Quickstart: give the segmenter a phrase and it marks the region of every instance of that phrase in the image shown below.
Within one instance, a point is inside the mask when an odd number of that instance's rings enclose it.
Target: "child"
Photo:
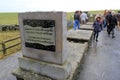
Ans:
[[[102,28],[102,26],[101,17],[98,16],[94,22],[93,25],[94,36],[93,38],[95,41],[95,38],[97,43],[98,41],[99,32],[101,32]]]

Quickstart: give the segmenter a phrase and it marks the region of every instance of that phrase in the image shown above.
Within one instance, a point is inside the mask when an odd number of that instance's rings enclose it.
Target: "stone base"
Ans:
[[[54,79],[60,80],[64,80],[68,78],[70,74],[71,70],[71,64],[66,62],[67,63],[65,63],[62,65],[60,65],[52,64],[44,62],[31,59],[29,58],[22,57],[18,58],[19,60],[19,66],[22,70],[23,68],[22,73],[24,69],[25,70],[29,72],[39,74],[44,76],[44,75]],[[13,73],[15,74],[13,75],[18,74],[22,74],[17,72],[19,71]],[[24,78],[24,76],[26,75],[22,76],[23,80]],[[36,80],[38,79],[33,79]],[[28,78],[27,80],[29,80]]]
[[[68,51],[69,55],[67,59],[68,62],[70,62],[70,64],[68,63],[66,63],[62,65],[57,65],[43,62],[30,59],[26,58],[19,58],[19,63],[20,68],[16,69],[13,73],[13,76],[14,74],[17,78],[17,80],[76,80],[77,76],[77,75],[79,72],[80,67],[82,63],[83,59],[84,58],[86,54],[85,54],[88,48],[88,42],[82,44],[80,43],[67,42],[67,46],[70,46],[68,47],[69,53]]]
[[[16,76],[17,80],[53,80],[51,78],[44,76],[42,76],[38,74],[24,70],[20,68],[17,68],[12,74]]]

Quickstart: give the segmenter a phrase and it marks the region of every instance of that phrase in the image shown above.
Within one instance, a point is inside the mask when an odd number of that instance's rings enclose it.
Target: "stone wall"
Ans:
[[[19,30],[19,25],[0,25],[0,31],[10,31]]]
[[[88,14],[88,22],[93,22],[95,19],[96,14]]]

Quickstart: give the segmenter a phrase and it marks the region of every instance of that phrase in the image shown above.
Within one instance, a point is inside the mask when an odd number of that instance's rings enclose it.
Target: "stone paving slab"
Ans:
[[[67,34],[67,39],[70,40],[76,40],[89,42],[92,36],[93,31],[87,30],[69,30]]]
[[[72,71],[70,76],[68,80],[75,80],[73,79],[77,76],[75,74],[78,72],[76,71],[79,67],[80,66],[83,59],[84,55],[88,48],[88,42],[82,43],[78,43],[68,42],[69,49],[69,53],[68,60],[70,62],[72,66]],[[74,75],[75,75],[75,76],[74,77]]]
[[[81,24],[80,29],[87,30],[93,30],[92,25],[82,25]]]
[[[4,58],[5,59],[0,60],[0,80],[16,80],[15,75],[14,77],[11,73],[17,66],[18,68],[18,57],[22,56],[21,52],[19,52],[14,54],[13,54]]]
[[[94,24],[92,23],[94,22],[88,22],[85,24],[90,25]]]

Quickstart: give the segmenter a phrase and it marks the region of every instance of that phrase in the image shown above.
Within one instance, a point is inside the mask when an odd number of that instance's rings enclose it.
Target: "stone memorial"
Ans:
[[[66,80],[70,74],[71,70],[71,65],[67,60],[68,55],[67,52],[66,40],[67,34],[67,26],[66,13],[62,12],[29,12],[25,13],[20,13],[19,16],[19,22],[21,35],[22,43],[22,51],[23,57],[18,58],[20,68],[16,69],[13,73],[18,79],[19,77],[24,80],[25,78],[23,74],[24,73],[25,75],[25,71],[33,73],[42,75],[47,76],[53,79],[60,80]]]

